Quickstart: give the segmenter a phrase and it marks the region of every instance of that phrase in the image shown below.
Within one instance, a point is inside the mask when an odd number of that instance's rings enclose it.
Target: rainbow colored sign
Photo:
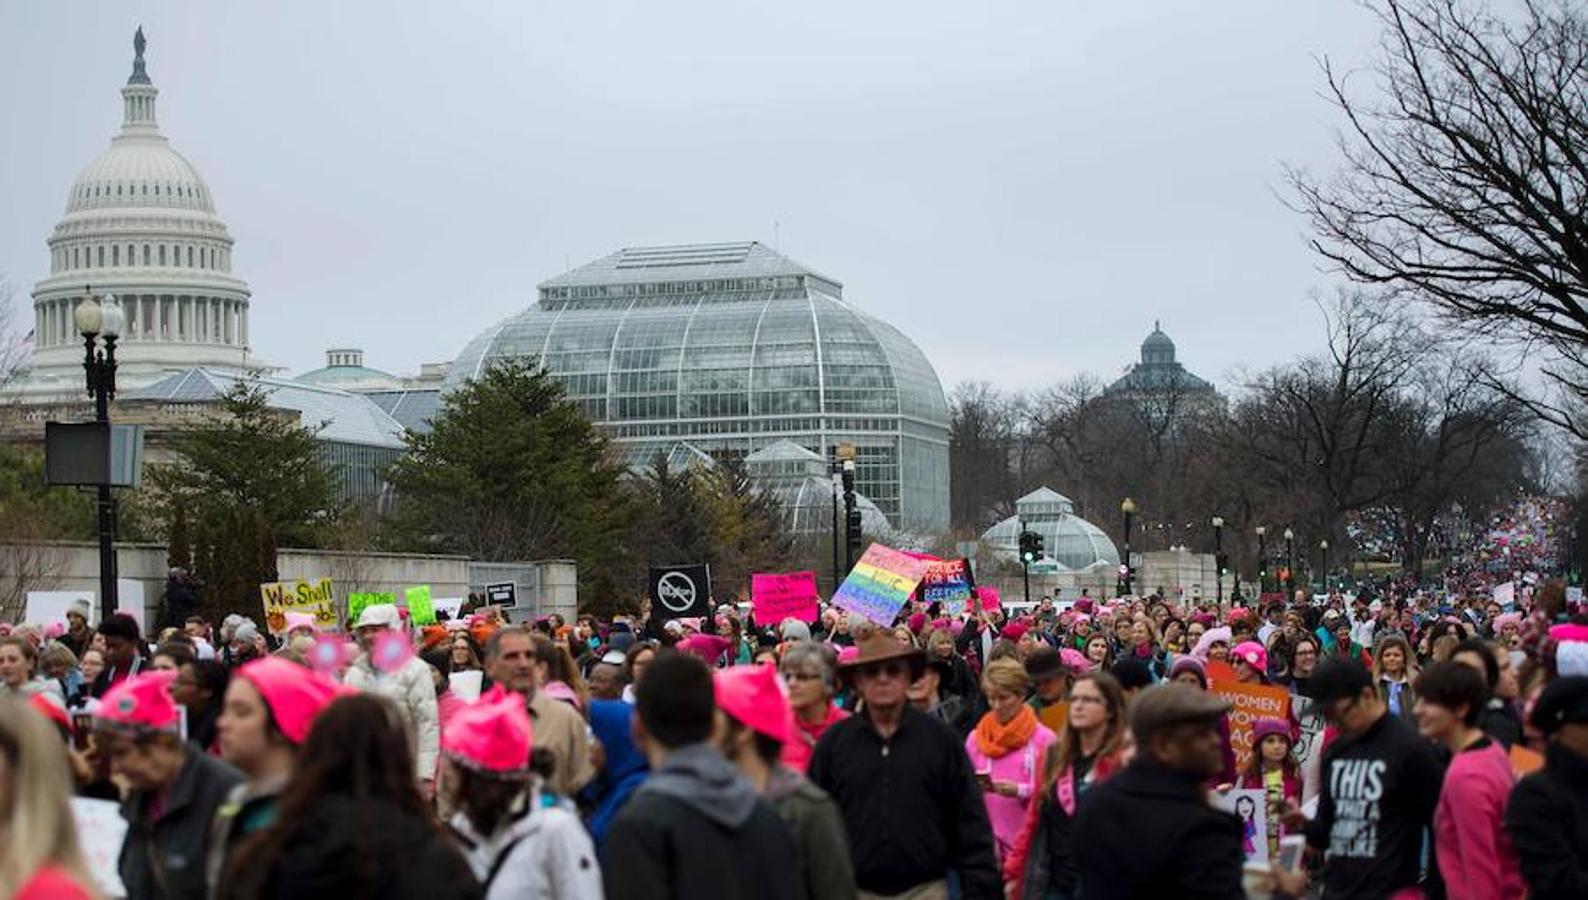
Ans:
[[[912,594],[925,573],[929,563],[873,542],[867,549],[831,599],[834,605],[884,627],[890,626]]]

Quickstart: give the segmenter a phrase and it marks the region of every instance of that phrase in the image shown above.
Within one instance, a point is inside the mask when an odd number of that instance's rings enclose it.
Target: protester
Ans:
[[[89,647],[95,634],[94,630],[89,626],[88,617],[91,611],[89,601],[85,599],[76,599],[70,604],[65,613],[67,625],[66,631],[58,638],[75,656],[81,658]]]
[[[1487,642],[1476,638],[1470,638],[1457,643],[1450,656],[1450,660],[1468,666],[1483,676],[1488,691],[1486,704],[1479,718],[1480,724],[1484,731],[1507,749],[1521,740],[1521,725],[1515,712],[1501,699],[1494,695],[1500,682],[1501,671],[1498,659],[1494,651]]]
[[[957,695],[944,695],[941,686],[953,669],[945,660],[929,656],[920,674],[906,689],[907,700],[918,709],[948,726],[962,739],[969,735],[976,722],[975,709]]]
[[[1078,799],[1073,832],[1081,896],[1090,900],[1153,897],[1242,897],[1242,833],[1236,817],[1209,806],[1203,786],[1223,765],[1218,724],[1230,708],[1224,700],[1184,684],[1166,684],[1147,689],[1136,700],[1130,715],[1138,751],[1136,759],[1115,776],[1104,781]],[[1305,880],[1274,867],[1284,893],[1299,894]]]
[[[1030,688],[1030,680],[1023,665],[1013,660],[998,660],[988,664],[982,675],[983,690],[989,707],[964,744],[983,794],[1000,862],[1007,857],[1024,821],[1039,779],[1038,765],[1056,738],[1052,731],[1039,722],[1033,708],[1024,701]]]
[[[1318,814],[1307,822],[1294,804],[1288,805],[1284,826],[1293,830],[1305,828],[1308,844],[1319,852],[1328,851],[1323,882],[1328,897],[1381,898],[1418,888],[1423,830],[1431,825],[1442,776],[1441,766],[1433,750],[1403,719],[1390,715],[1365,664],[1354,658],[1332,657],[1318,664],[1310,681],[1314,699],[1324,718],[1339,734],[1322,752]]]
[[[100,698],[113,686],[139,672],[143,665],[142,646],[139,625],[131,616],[123,613],[115,613],[100,623],[97,632],[104,642],[103,658],[104,667],[93,680],[90,692],[93,697]]]
[[[1546,739],[1543,768],[1523,778],[1511,793],[1505,812],[1505,827],[1516,853],[1531,900],[1571,900],[1588,896],[1588,676],[1562,676],[1546,685],[1532,710],[1531,723]]]
[[[782,763],[798,773],[806,772],[814,748],[824,733],[836,723],[848,717],[849,713],[835,705],[833,701],[838,685],[835,653],[830,647],[809,640],[787,645],[779,666],[789,692],[794,728],[783,749]]]
[[[480,890],[464,859],[443,835],[418,790],[407,728],[393,702],[377,695],[364,694],[339,698],[320,712],[298,754],[298,765],[277,803],[278,813],[273,824],[244,841],[232,854],[218,889],[220,898],[291,900],[309,897],[379,897],[394,900],[448,900],[480,897]]]
[[[587,726],[580,714],[570,705],[548,697],[538,689],[535,664],[537,660],[532,632],[520,626],[510,626],[497,630],[486,643],[486,669],[494,682],[524,697],[537,739],[535,748],[549,751],[553,767],[546,781],[546,788],[558,796],[572,797],[590,780],[592,773]]]
[[[537,635],[533,639],[537,693],[569,704],[581,715],[588,702],[588,693],[573,656],[568,645]]]
[[[53,640],[46,643],[39,655],[39,668],[44,677],[54,680],[61,688],[65,704],[68,708],[81,705],[82,699],[86,696],[89,684],[80,669],[78,660],[74,653],[58,640]]]
[[[594,776],[580,793],[581,804],[587,811],[585,823],[598,849],[604,844],[605,835],[611,821],[649,773],[648,761],[633,739],[631,724],[634,709],[625,701],[592,700],[589,718],[597,759]]]
[[[212,893],[217,892],[228,854],[245,838],[271,825],[277,817],[279,798],[295,769],[299,751],[319,713],[341,692],[331,680],[280,658],[268,657],[244,664],[226,688],[222,712],[216,723],[221,757],[240,771],[246,780],[231,791],[215,817],[205,873]]]
[[[125,677],[105,692],[95,716],[95,738],[115,777],[129,787],[121,811],[129,826],[119,857],[119,874],[130,898],[197,899],[206,897],[205,861],[211,843],[210,824],[230,790],[242,781],[241,773],[223,761],[192,749],[179,737],[180,711],[168,691],[176,673],[153,672]]]
[[[0,695],[10,695],[24,699],[39,694],[47,695],[55,704],[65,707],[65,693],[60,683],[37,672],[37,652],[33,644],[25,638],[15,637],[0,638]]]
[[[1418,677],[1417,664],[1409,641],[1399,632],[1390,632],[1379,638],[1374,650],[1372,670],[1381,697],[1391,713],[1409,720],[1413,718],[1413,712],[1417,699],[1415,684]]]
[[[457,811],[449,823],[487,900],[527,897],[552,897],[573,900],[600,900],[604,893],[592,843],[572,807],[542,793],[542,780],[531,771],[532,723],[523,700],[499,687],[459,710],[444,729],[442,739],[443,777],[448,805]]]
[[[1241,789],[1265,791],[1267,839],[1270,860],[1279,857],[1279,839],[1286,834],[1281,821],[1287,804],[1300,804],[1305,794],[1303,777],[1299,763],[1292,754],[1294,743],[1292,723],[1277,719],[1259,719],[1252,725],[1253,753],[1236,786]]]
[[[1027,703],[1039,714],[1046,708],[1065,701],[1071,685],[1071,672],[1059,650],[1048,647],[1042,647],[1033,651],[1025,662],[1025,670],[1032,687]]]
[[[957,650],[953,631],[945,625],[934,625],[927,637],[926,648],[929,659],[942,662],[946,669],[939,689],[941,693],[962,698],[971,697],[977,693],[976,679],[965,659]]]
[[[1516,855],[1503,828],[1504,808],[1515,782],[1508,755],[1499,743],[1487,737],[1477,724],[1490,694],[1482,675],[1457,662],[1435,663],[1418,677],[1415,716],[1421,735],[1444,747],[1451,755],[1434,816],[1435,856],[1449,900],[1515,900],[1525,893]]]
[[[106,664],[103,651],[98,649],[90,648],[80,655],[79,665],[86,687],[83,697],[92,696],[91,692],[100,675],[106,669]]]
[[[417,774],[427,794],[431,793],[438,762],[439,738],[439,722],[435,691],[428,665],[411,653],[393,668],[383,660],[378,666],[375,651],[381,635],[398,631],[400,625],[398,608],[391,604],[374,604],[364,608],[353,626],[361,652],[344,674],[344,683],[357,690],[390,699],[401,716],[416,751],[413,755]]]
[[[779,758],[793,731],[791,709],[775,668],[768,666],[735,666],[714,673],[715,698],[723,719],[720,742],[723,753],[774,808],[787,826],[799,853],[801,879],[807,900],[855,898],[857,892],[841,815],[831,799],[799,773],[780,763]]]
[[[1122,687],[1108,674],[1093,672],[1081,674],[1072,688],[1066,729],[1044,755],[1040,788],[1002,869],[1004,881],[1011,886],[1008,896],[1063,900],[1076,896],[1078,875],[1072,826],[1078,799],[1120,769],[1126,730],[1126,705]]]
[[[625,656],[620,650],[608,649],[592,666],[587,683],[589,695],[592,699],[607,700],[621,700],[625,688],[624,675]]]
[[[949,874],[957,879],[959,895],[967,900],[1002,897],[992,832],[972,766],[954,734],[905,701],[905,689],[926,663],[921,651],[904,647],[886,633],[873,633],[862,641],[856,658],[842,667],[864,703],[862,712],[831,727],[818,743],[811,759],[810,776],[843,810],[857,882],[863,896],[947,897]]]
[[[709,897],[724,900],[794,900],[805,896],[796,847],[786,827],[769,805],[759,799],[750,783],[709,743],[715,720],[714,690],[711,673],[701,661],[685,653],[659,654],[638,686],[636,737],[649,757],[652,773],[613,820],[607,834],[602,860],[608,900]]]
[[[62,745],[49,721],[19,698],[0,696],[0,838],[5,849],[0,855],[0,896],[22,900],[88,900],[96,896],[79,844],[77,830],[67,800],[73,794],[72,779]]]

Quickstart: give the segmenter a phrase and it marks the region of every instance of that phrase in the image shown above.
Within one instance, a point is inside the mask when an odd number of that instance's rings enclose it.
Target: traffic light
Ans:
[[[1229,559],[1228,554],[1222,553],[1216,554],[1216,563],[1219,577],[1222,578],[1229,574]]]
[[[1019,535],[1019,547],[1020,559],[1025,566],[1035,562],[1040,557],[1042,541],[1040,536],[1033,532],[1025,531]]]
[[[1040,559],[1044,557],[1045,553],[1044,538],[1039,532],[1030,532],[1032,543],[1032,547],[1034,554],[1034,559]]]

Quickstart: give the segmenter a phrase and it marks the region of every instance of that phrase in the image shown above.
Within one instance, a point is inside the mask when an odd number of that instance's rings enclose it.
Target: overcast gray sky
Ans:
[[[1270,364],[1321,344],[1321,323],[1307,293],[1331,284],[1305,246],[1303,221],[1279,202],[1283,162],[1331,168],[1333,112],[1320,96],[1319,54],[1356,66],[1367,60],[1376,31],[1364,10],[1338,0],[968,3],[882,2],[296,2],[16,2],[0,5],[0,272],[25,296],[47,269],[46,237],[63,212],[68,185],[118,130],[134,26],[144,25],[163,132],[202,171],[237,242],[233,270],[253,287],[251,333],[258,356],[297,372],[320,365],[327,346],[364,346],[368,364],[399,373],[453,357],[474,334],[533,301],[535,283],[623,246],[758,239],[843,282],[848,301],[899,326],[926,351],[947,389],[967,378],[1031,388],[1083,370],[1111,377],[1129,363],[1157,317],[1192,370],[1224,383],[1237,366]]]

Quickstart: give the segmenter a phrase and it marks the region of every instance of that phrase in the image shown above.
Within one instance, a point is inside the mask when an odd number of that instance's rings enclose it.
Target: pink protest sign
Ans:
[[[815,621],[818,615],[816,578],[813,570],[793,573],[756,573],[752,575],[751,596],[756,623],[761,627],[774,626],[788,618],[809,622]]]

